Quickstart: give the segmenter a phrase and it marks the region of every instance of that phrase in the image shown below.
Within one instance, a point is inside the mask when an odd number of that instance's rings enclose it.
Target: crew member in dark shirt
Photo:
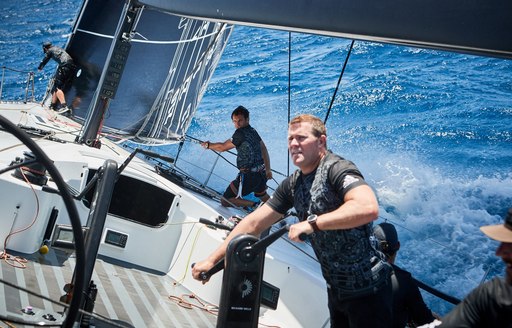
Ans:
[[[481,327],[512,328],[512,208],[510,208],[504,224],[484,226],[479,229],[491,239],[501,242],[496,251],[496,255],[502,258],[505,265],[505,278],[501,278],[497,277],[479,286],[472,291],[450,312],[442,318],[442,323],[439,327],[448,328],[454,328],[458,327],[465,328]]]
[[[38,67],[38,70],[41,71],[51,58],[58,63],[57,71],[54,77],[53,87],[51,91],[52,97],[50,109],[54,110],[58,110],[59,113],[63,113],[71,110],[67,106],[64,91],[63,91],[66,85],[71,79],[74,72],[74,67],[73,60],[69,54],[63,49],[53,45],[49,42],[43,42],[43,51],[45,55]],[[57,100],[60,104],[60,108],[58,108]]]
[[[390,223],[385,222],[377,225],[373,228],[374,234],[379,244],[379,248],[386,256],[389,263],[393,266],[394,274],[392,277],[393,297],[393,328],[414,327],[435,321],[433,313],[427,306],[424,301],[417,285],[409,272],[395,265],[397,253],[400,248],[400,244],[395,227]]]
[[[292,207],[296,210],[300,222],[290,225],[288,236],[292,241],[301,242],[300,236],[307,234],[321,266],[322,274],[326,281],[331,327],[360,328],[391,328],[392,315],[391,266],[386,262],[383,254],[374,248],[370,240],[372,233],[371,224],[378,216],[378,202],[372,189],[367,183],[354,163],[331,152],[327,147],[327,131],[322,120],[312,115],[302,114],[291,120],[288,127],[288,148],[292,161],[298,168],[295,173],[281,182],[270,199],[240,221],[219,247],[204,260],[196,263],[192,270],[193,278],[201,280],[201,272],[209,271],[225,254],[229,243],[236,235],[248,233],[256,236],[284,217]],[[307,297],[307,292],[303,295],[297,292],[297,297]],[[318,328],[324,323],[318,321]]]
[[[266,182],[272,178],[272,174],[268,152],[264,142],[257,132],[249,123],[249,112],[244,106],[239,106],[232,112],[231,117],[236,129],[231,138],[223,142],[212,142],[208,141],[200,143],[204,148],[221,152],[236,148],[237,152],[237,165],[239,172],[236,178],[229,184],[224,193],[221,201],[222,205],[228,207],[233,205],[247,208],[253,211],[259,204],[259,202],[255,202],[242,198],[254,191],[255,196],[259,198],[262,203],[269,199]]]

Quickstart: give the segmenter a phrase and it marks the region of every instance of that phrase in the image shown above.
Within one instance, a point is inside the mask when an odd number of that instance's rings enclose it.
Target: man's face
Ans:
[[[506,267],[506,273],[505,278],[508,283],[508,284],[512,285],[512,243],[510,243],[502,242],[496,251],[496,255],[502,258],[502,259],[505,263]]]
[[[247,119],[242,115],[234,115],[232,118],[233,124],[234,122],[235,129],[242,128],[248,125],[249,124],[249,120]]]
[[[299,122],[291,125],[288,130],[288,147],[290,155],[294,164],[295,165],[300,168],[303,173],[307,174],[313,171],[317,166],[325,149],[326,136],[316,137],[313,133],[311,122]]]

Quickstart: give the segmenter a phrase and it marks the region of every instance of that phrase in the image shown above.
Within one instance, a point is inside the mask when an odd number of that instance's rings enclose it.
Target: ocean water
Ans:
[[[447,52],[356,41],[333,102],[333,97],[351,40],[236,26],[234,31],[187,134],[199,140],[224,141],[234,132],[229,114],[237,105],[245,105],[251,112],[250,122],[259,131],[269,150],[275,180],[268,182],[271,190],[294,168],[287,156],[286,133],[288,117],[310,112],[324,119],[328,113],[328,148],[356,163],[376,192],[380,205],[380,221],[387,220],[397,225],[401,246],[397,262],[419,279],[450,295],[461,298],[480,283],[504,272],[504,264],[493,254],[498,243],[487,238],[478,230],[481,225],[501,223],[507,209],[512,205],[512,61]],[[81,2],[77,0],[45,1],[0,1],[0,65],[23,71],[35,71],[42,57],[41,42],[48,40],[64,47]],[[182,149],[177,164],[221,192],[236,173],[230,162],[235,157],[227,154],[217,162],[213,152],[202,149],[197,143],[188,143]],[[36,98],[40,100],[55,66],[50,62],[43,72],[36,73]],[[424,293],[427,304],[438,314],[445,314],[453,306]],[[3,89],[2,98],[17,97],[24,91],[23,82]],[[176,145],[158,149],[172,155],[177,153]],[[213,176],[207,172],[214,166]]]

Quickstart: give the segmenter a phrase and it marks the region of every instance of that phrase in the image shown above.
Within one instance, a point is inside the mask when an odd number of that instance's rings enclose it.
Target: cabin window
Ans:
[[[114,188],[109,210],[109,214],[124,218],[142,224],[156,227],[167,222],[169,212],[175,195],[151,184],[127,176],[121,175]],[[89,208],[92,201],[93,194],[95,186],[86,195],[84,204]],[[90,181],[97,171],[90,168],[87,180]]]

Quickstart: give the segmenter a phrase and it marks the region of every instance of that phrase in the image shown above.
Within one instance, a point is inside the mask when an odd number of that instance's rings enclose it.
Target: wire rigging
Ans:
[[[346,67],[353,48],[355,41],[356,40],[352,40],[346,57],[338,80],[337,85],[334,91],[331,101],[324,120],[325,125],[327,121],[332,107],[343,76]]]
[[[292,50],[291,48],[292,44],[291,33],[290,31],[288,34],[288,103],[287,122],[289,123],[291,119],[291,54]],[[290,158],[291,157],[287,156],[287,175],[290,175]]]

